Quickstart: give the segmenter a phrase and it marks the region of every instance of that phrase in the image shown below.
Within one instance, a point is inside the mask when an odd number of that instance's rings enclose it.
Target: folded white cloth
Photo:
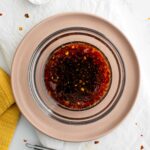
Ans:
[[[9,45],[6,45],[7,51],[3,51],[7,63],[10,68],[12,57],[18,44],[27,31],[34,25],[40,21],[48,16],[59,12],[74,11],[80,11],[92,13],[105,18],[117,26],[127,37],[132,44],[139,59],[140,64],[141,68],[141,85],[139,94],[135,105],[125,121],[109,134],[99,139],[100,143],[95,145],[93,141],[80,143],[72,143],[60,141],[46,136],[41,133],[37,130],[37,134],[40,140],[43,145],[48,146],[52,148],[64,150],[115,150],[121,150],[140,149],[142,144],[146,149],[150,149],[150,132],[149,128],[150,124],[150,104],[149,100],[150,96],[149,90],[150,76],[150,68],[149,70],[150,62],[149,58],[150,54],[150,28],[146,25],[150,23],[143,17],[143,21],[138,15],[137,8],[134,7],[134,0],[132,0],[132,4],[130,0],[77,0],[74,1],[70,0],[51,0],[46,6],[42,6],[38,7],[31,6],[23,1],[17,0],[12,9],[11,1],[9,1],[9,7],[7,4],[7,8],[11,10],[14,9],[18,10],[14,12],[15,16],[8,17],[4,22],[0,23],[0,29],[1,33],[0,37]],[[29,18],[28,22],[23,20],[18,12],[22,13],[28,11],[31,15],[31,19]],[[24,30],[21,32],[17,30],[17,25],[21,24],[24,26]],[[5,28],[9,30],[4,30],[4,26],[8,23],[7,21],[9,18],[9,23]],[[6,37],[7,34],[11,37]],[[8,1],[4,3],[8,4]],[[16,17],[19,20],[15,20]]]

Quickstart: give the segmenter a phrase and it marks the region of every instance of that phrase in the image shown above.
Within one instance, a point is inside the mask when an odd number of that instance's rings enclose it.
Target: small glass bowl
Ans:
[[[31,93],[34,99],[42,110],[49,116],[61,122],[68,124],[84,124],[91,123],[100,119],[106,116],[115,106],[119,100],[124,88],[125,82],[125,69],[123,61],[119,52],[112,42],[101,33],[95,30],[89,28],[81,27],[71,27],[62,29],[53,33],[43,40],[39,45],[32,56],[31,61],[30,59],[28,78],[30,86]],[[112,74],[111,83],[109,90],[107,94],[100,103],[90,109],[78,111],[73,111],[65,109],[59,106],[55,100],[51,97],[49,95],[45,86],[44,79],[44,68],[47,60],[50,54],[58,47],[64,44],[72,42],[78,42],[85,42],[93,45],[102,51],[107,58],[109,62],[111,69]]]

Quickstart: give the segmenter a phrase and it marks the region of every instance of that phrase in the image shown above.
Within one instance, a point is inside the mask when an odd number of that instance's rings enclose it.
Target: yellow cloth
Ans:
[[[17,123],[17,122],[19,118],[19,111],[15,103],[12,91],[10,82],[10,78],[8,74],[0,68],[0,150],[7,150],[9,149],[9,145],[13,136]]]

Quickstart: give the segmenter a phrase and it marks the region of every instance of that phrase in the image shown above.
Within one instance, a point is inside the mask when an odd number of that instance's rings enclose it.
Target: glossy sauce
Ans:
[[[82,110],[90,108],[94,106],[100,102],[106,94],[108,92],[111,81],[111,69],[108,62],[107,58],[95,47],[87,43],[79,42],[75,42],[73,43],[65,44],[55,50],[49,57],[45,66],[44,75],[44,79],[46,87],[50,96],[52,96],[57,103],[64,108],[72,110]]]

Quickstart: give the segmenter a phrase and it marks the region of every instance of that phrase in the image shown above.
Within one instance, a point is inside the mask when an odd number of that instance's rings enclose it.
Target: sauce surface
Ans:
[[[100,102],[107,93],[109,89],[111,82],[111,69],[107,59],[97,48],[87,43],[79,42],[74,42],[63,45],[55,50],[49,57],[45,66],[44,75],[44,80],[46,88],[49,94],[61,107],[66,108],[72,110],[82,110],[90,108],[94,106]]]

